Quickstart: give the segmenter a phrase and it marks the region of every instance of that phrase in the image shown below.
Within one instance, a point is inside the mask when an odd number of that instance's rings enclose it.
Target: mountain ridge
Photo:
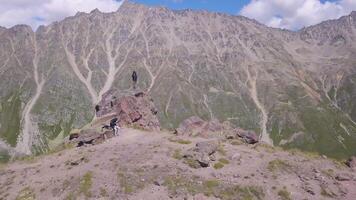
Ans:
[[[184,119],[193,115],[197,115],[205,119],[217,118],[259,133],[267,143],[271,138],[276,146],[282,142],[286,148],[299,148],[310,151],[315,151],[334,157],[343,157],[355,154],[356,120],[356,106],[352,99],[356,96],[355,85],[355,21],[350,21],[345,17],[328,23],[332,28],[324,27],[324,23],[296,32],[270,28],[247,18],[207,12],[171,11],[165,8],[152,8],[133,3],[125,2],[117,12],[107,14],[95,11],[90,14],[72,16],[46,26],[40,26],[35,33],[29,26],[20,25],[0,32],[0,73],[2,89],[0,94],[2,113],[0,117],[0,138],[12,146],[26,146],[25,153],[46,151],[50,146],[52,140],[67,136],[72,129],[79,128],[90,122],[94,115],[94,106],[108,90],[113,89],[119,95],[133,91],[132,84],[129,78],[133,70],[137,71],[140,77],[138,87],[150,93],[159,109],[159,117],[165,128],[174,128]],[[23,144],[23,132],[30,133]]]

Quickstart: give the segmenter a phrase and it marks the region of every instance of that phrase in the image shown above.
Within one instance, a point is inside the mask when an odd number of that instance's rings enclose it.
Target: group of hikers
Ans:
[[[118,135],[120,128],[120,126],[118,124],[118,118],[113,118],[110,122],[110,124],[108,125],[103,125],[102,128],[102,132],[104,128],[105,129],[111,129],[113,132],[114,136],[118,136],[119,134]],[[138,76],[136,71],[133,71],[132,75],[133,87],[135,89],[136,89],[137,79],[138,81]],[[96,105],[95,109],[97,113],[100,110],[99,105]],[[113,107],[113,105],[110,106]],[[112,105],[112,102],[111,103]]]

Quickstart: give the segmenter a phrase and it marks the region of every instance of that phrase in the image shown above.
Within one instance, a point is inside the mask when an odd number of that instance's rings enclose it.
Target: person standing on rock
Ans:
[[[118,118],[115,118],[110,121],[110,126],[112,129],[114,133],[114,136],[117,136],[118,134],[119,126],[117,124]]]
[[[133,71],[132,75],[133,87],[135,89],[136,89],[137,79],[138,81],[138,76],[136,72],[137,71]]]

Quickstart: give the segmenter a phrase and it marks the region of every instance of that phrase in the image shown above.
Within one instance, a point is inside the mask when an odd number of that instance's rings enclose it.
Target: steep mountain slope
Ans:
[[[133,70],[137,71],[139,75],[138,87],[152,95],[159,110],[160,122],[167,128],[174,128],[185,118],[196,115],[206,119],[213,118],[230,121],[234,126],[256,130],[265,142],[290,148],[295,147],[339,158],[356,154],[356,106],[354,101],[356,94],[356,12],[336,20],[329,21],[295,32],[269,28],[247,18],[203,11],[172,11],[165,8],[148,7],[126,1],[116,13],[101,13],[97,9],[88,14],[81,13],[50,25],[40,27],[34,34],[28,26],[16,26],[10,29],[0,28],[0,79],[1,83],[0,100],[0,136],[3,141],[0,148],[24,153],[41,152],[51,147],[55,140],[59,140],[67,136],[71,129],[80,127],[91,121],[94,115],[94,107],[104,93],[111,89],[118,91],[117,96],[133,90],[130,77]]]

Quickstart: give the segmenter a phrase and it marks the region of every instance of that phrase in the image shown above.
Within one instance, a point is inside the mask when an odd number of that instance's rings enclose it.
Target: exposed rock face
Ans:
[[[125,96],[117,100],[116,110],[117,116],[119,120],[119,125],[122,126],[132,125],[146,130],[160,130],[160,123],[157,117],[158,112],[154,105],[153,100],[146,94],[142,92],[136,94],[133,96]]]
[[[354,156],[350,158],[346,161],[346,165],[350,167],[351,168],[356,170],[356,156]]]
[[[174,11],[163,8],[148,7],[126,1],[117,12],[103,13],[96,11],[89,13],[83,13],[49,25],[39,27],[35,33],[27,26],[16,26],[9,29],[0,28],[0,125],[0,138],[12,147],[18,146],[18,150],[29,152],[34,145],[36,150],[46,149],[50,140],[62,135],[67,136],[72,128],[79,128],[91,121],[95,113],[94,108],[105,96],[110,89],[121,92],[133,92],[131,75],[134,70],[138,73],[137,88],[145,91],[153,97],[156,107],[160,111],[157,115],[165,128],[174,128],[187,117],[196,115],[205,118],[227,120],[235,126],[250,130],[261,130],[256,134],[263,135],[262,140],[278,144],[283,140],[288,140],[296,133],[301,132],[306,133],[284,146],[318,151],[330,157],[345,158],[356,154],[356,74],[356,18],[355,13],[336,20],[332,20],[295,32],[270,28],[244,17],[190,10]]]

